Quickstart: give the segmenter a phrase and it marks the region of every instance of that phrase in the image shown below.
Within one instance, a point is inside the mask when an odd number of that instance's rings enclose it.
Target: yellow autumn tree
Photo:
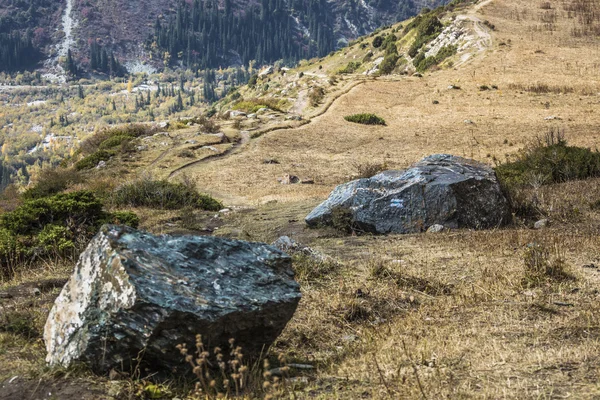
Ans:
[[[127,86],[127,90],[130,94],[132,92],[133,88],[133,82],[131,77],[130,76]]]

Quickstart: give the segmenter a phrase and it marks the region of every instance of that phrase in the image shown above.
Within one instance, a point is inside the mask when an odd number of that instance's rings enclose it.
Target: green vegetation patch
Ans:
[[[99,150],[87,156],[75,163],[74,167],[78,171],[95,168],[101,161],[108,161],[113,154],[105,150]]]
[[[343,117],[345,120],[350,122],[368,125],[387,125],[384,119],[374,114],[370,113],[363,113],[359,114],[356,114]]]
[[[429,14],[417,16],[407,27],[407,32],[416,27],[417,31],[416,37],[408,52],[409,56],[413,58],[416,57],[419,51],[424,45],[437,37],[443,31],[443,25],[435,14],[436,13],[429,13]]]
[[[8,277],[13,273],[15,268],[49,259],[63,258],[74,259],[78,252],[82,250],[96,233],[100,226],[106,223],[119,223],[137,227],[140,219],[132,212],[122,212],[110,213],[104,210],[102,202],[90,191],[77,191],[68,193],[61,193],[46,197],[27,199],[13,211],[5,213],[0,216],[0,276]]]
[[[208,195],[198,193],[191,185],[182,183],[174,183],[164,180],[141,179],[136,181],[128,183],[117,188],[113,195],[112,199],[115,204],[120,206],[145,207],[160,209],[182,209],[187,207],[196,208],[212,211],[217,211],[223,208],[222,204]]]
[[[285,100],[280,100],[268,98],[253,98],[240,101],[233,106],[233,109],[243,111],[249,113],[254,113],[263,108],[268,108],[272,110],[280,112],[284,112],[282,109],[286,104]]]
[[[360,68],[361,64],[360,62],[353,61],[351,62],[350,62],[343,68],[338,71],[338,73],[343,74],[349,74],[353,73]]]
[[[500,181],[507,186],[529,185],[534,183],[549,184],[600,176],[600,153],[591,149],[567,145],[566,141],[562,140],[552,143],[535,145],[521,152],[514,161],[502,164],[496,167],[496,173]]]
[[[425,53],[421,52],[413,61],[414,66],[418,72],[423,72],[434,66],[438,65],[446,59],[456,54],[457,50],[457,46],[446,46],[439,50],[439,51],[435,56],[425,57]]]

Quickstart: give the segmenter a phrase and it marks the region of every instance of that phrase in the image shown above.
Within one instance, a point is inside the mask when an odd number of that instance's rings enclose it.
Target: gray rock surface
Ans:
[[[543,229],[547,227],[549,223],[549,220],[547,219],[542,219],[540,220],[535,222],[534,227],[534,229],[539,230]]]
[[[392,170],[381,173],[371,178],[357,180],[337,186],[327,200],[315,208],[304,220],[311,227],[333,225],[335,210],[343,210],[351,215],[353,225],[356,230],[380,234],[395,233],[410,233],[423,232],[433,225],[438,224],[450,229],[461,228],[489,228],[499,226],[511,220],[509,204],[502,191],[492,168],[478,162],[450,155],[436,154],[425,158],[405,171]]]
[[[142,365],[156,371],[189,372],[175,346],[184,343],[194,349],[195,334],[201,334],[208,350],[220,345],[226,349],[230,338],[236,338],[236,344],[242,347],[246,360],[254,359],[264,353],[281,332],[293,314],[301,297],[299,286],[294,280],[290,256],[266,244],[197,236],[157,236],[125,227],[109,225],[103,227],[80,257],[73,274],[58,297],[46,323],[44,337],[48,352],[47,362],[52,365],[68,365],[75,361],[85,362],[98,372],[105,372],[113,368],[129,372],[136,363],[135,358],[141,355]]]
[[[435,225],[431,225],[427,230],[428,233],[439,233],[443,231],[444,230],[444,226],[439,224],[433,224]]]

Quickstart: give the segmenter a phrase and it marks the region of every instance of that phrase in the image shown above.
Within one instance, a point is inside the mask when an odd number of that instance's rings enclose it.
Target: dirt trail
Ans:
[[[263,135],[274,131],[286,129],[296,129],[314,121],[327,112],[332,105],[339,99],[350,92],[358,86],[366,82],[366,80],[351,82],[334,95],[318,110],[314,114],[310,115],[308,119],[292,126],[286,124],[279,126],[269,127],[265,129],[250,132],[245,130],[241,132],[241,139],[229,149],[221,153],[213,155],[197,160],[191,162],[177,168],[169,174],[168,179],[175,177],[185,170],[198,165],[213,161],[217,159],[222,159],[238,153],[250,143],[251,139],[256,139]],[[160,155],[152,164],[154,164],[164,157],[168,151]]]
[[[241,138],[232,147],[227,150],[220,153],[216,154],[197,160],[193,161],[175,169],[169,174],[168,179],[170,179],[179,174],[184,170],[198,164],[214,160],[223,158],[231,155],[241,150],[245,146],[249,143],[250,139],[250,133],[247,131],[241,131],[240,134]],[[164,154],[158,158],[162,158]]]

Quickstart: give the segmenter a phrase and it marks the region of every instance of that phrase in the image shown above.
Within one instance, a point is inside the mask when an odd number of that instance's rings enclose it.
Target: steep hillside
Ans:
[[[33,68],[42,55],[55,57],[56,49],[61,57],[46,67],[65,62],[66,51],[60,43],[68,40],[76,65],[86,71],[94,70],[114,74],[112,70],[96,68],[92,60],[92,46],[98,46],[109,54],[114,53],[117,59],[126,64],[130,72],[151,71],[153,67],[182,66],[191,68],[222,67],[230,65],[247,65],[251,59],[260,64],[281,59],[292,61],[317,55],[322,56],[360,36],[369,33],[378,27],[404,19],[415,14],[424,6],[434,7],[448,0],[363,1],[315,0],[263,1],[237,0],[181,2],[170,0],[140,0],[125,2],[76,0],[50,4],[40,0],[33,3],[4,0],[0,2],[0,33],[7,33],[0,38],[0,52],[18,60],[4,63],[0,70]],[[16,33],[22,37],[23,44],[14,44]],[[39,53],[39,57],[26,57],[33,49]],[[162,23],[163,30],[156,27]]]

